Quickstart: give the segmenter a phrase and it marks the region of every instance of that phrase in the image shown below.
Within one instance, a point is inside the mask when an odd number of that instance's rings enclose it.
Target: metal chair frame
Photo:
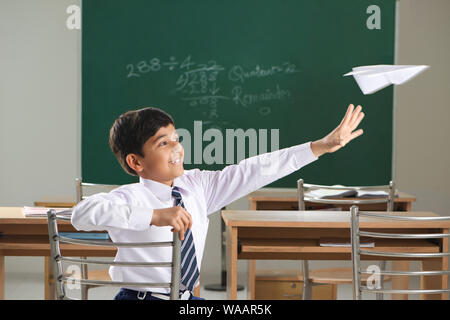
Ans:
[[[106,191],[110,191],[120,186],[121,185],[99,184],[83,182],[81,178],[76,178],[76,199],[77,203],[78,203],[85,199],[89,196],[84,192],[86,188],[90,188],[95,189]],[[88,300],[88,289],[96,287],[100,285],[86,284],[81,284],[81,292],[82,300]],[[81,264],[81,279],[88,279],[88,264]],[[85,259],[84,257],[81,259]]]
[[[302,178],[297,181],[298,203],[298,210],[305,211],[305,201],[324,204],[349,204],[353,205],[358,204],[368,204],[387,203],[387,211],[393,211],[394,209],[395,185],[393,181],[390,181],[389,185],[369,186],[332,186],[313,184],[305,184]],[[380,190],[388,191],[388,197],[373,199],[354,199],[350,198],[346,199],[327,199],[315,197],[310,197],[305,195],[305,190],[313,189],[343,190],[341,191],[350,190],[367,190],[382,191]],[[312,285],[323,285],[320,283],[311,283],[309,280],[309,264],[308,260],[302,260],[303,280],[303,289],[302,300],[308,300],[312,299]],[[380,268],[385,268],[385,263],[383,260],[380,264]],[[382,293],[377,296],[377,300],[382,300]],[[381,283],[383,283],[383,279],[381,279]]]
[[[379,289],[368,288],[367,286],[362,286],[360,281],[361,273],[369,274],[370,272],[361,270],[360,265],[360,255],[408,258],[432,258],[450,256],[450,253],[411,253],[401,252],[397,253],[389,252],[382,252],[374,250],[360,250],[360,236],[366,237],[390,239],[437,239],[450,237],[450,233],[412,234],[407,234],[385,233],[360,231],[359,226],[359,217],[365,217],[404,221],[450,221],[450,216],[438,217],[414,217],[398,216],[359,211],[358,206],[352,206],[350,210],[351,214],[351,236],[352,252],[353,286],[353,298],[356,300],[362,300],[362,292],[367,292],[375,294],[429,294],[450,293],[450,289],[420,290],[412,289],[396,290],[392,289],[388,290],[383,288]],[[379,275],[406,276],[425,276],[450,275],[450,270],[434,271],[399,271],[385,270],[384,268],[379,271]]]
[[[85,195],[84,188],[84,187],[101,188],[110,191],[118,187],[120,187],[120,185],[100,184],[98,184],[83,182],[81,178],[76,178],[76,195],[77,203],[89,197]]]
[[[82,285],[94,285],[124,287],[159,287],[170,288],[170,299],[175,300],[179,299],[181,264],[181,244],[178,233],[173,232],[173,241],[160,242],[128,243],[116,243],[105,241],[82,240],[65,237],[59,235],[58,231],[57,220],[70,221],[70,217],[64,216],[60,213],[56,214],[55,210],[52,209],[47,212],[48,222],[48,229],[52,264],[55,274],[55,278],[56,296],[58,300],[77,300],[66,295],[65,284],[69,282]],[[144,267],[168,267],[172,268],[171,277],[171,281],[167,283],[129,282],[115,281],[91,280],[83,278],[79,279],[68,277],[63,273],[63,261],[70,262],[79,263],[83,265],[91,264],[115,266]],[[129,247],[173,247],[172,252],[172,262],[129,262],[123,261],[119,262],[79,258],[66,257],[61,255],[60,247],[60,243],[77,244],[81,245],[96,246]]]

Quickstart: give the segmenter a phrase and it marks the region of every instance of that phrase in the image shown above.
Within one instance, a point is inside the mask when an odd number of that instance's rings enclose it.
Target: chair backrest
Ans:
[[[360,261],[361,255],[387,258],[403,258],[411,260],[421,260],[431,258],[437,258],[450,256],[450,253],[444,252],[435,253],[417,252],[408,251],[409,245],[404,243],[405,239],[417,241],[417,239],[428,240],[440,239],[449,237],[450,233],[393,233],[361,231],[359,227],[359,217],[367,217],[377,219],[403,221],[435,221],[439,222],[446,221],[450,221],[450,216],[434,217],[423,217],[401,216],[383,213],[364,212],[359,210],[357,206],[352,206],[350,210],[351,214],[351,249],[353,276],[353,298],[359,301],[362,297],[362,292],[369,292],[375,294],[435,294],[450,293],[450,289],[428,289],[424,290],[408,289],[401,290],[389,289],[383,289],[378,286],[373,284],[362,286],[361,281],[361,273],[369,274],[378,273],[375,275],[381,277],[385,275],[396,276],[426,276],[449,275],[450,271],[446,270],[428,271],[408,271],[386,270],[361,270]],[[367,250],[361,250],[360,241],[360,237],[366,237],[380,239],[399,239],[403,242],[398,245],[406,248],[404,252],[383,252],[375,249]],[[413,242],[410,247],[414,247]],[[375,284],[380,282],[375,280]]]
[[[52,264],[55,275],[55,282],[57,297],[58,300],[72,300],[73,298],[66,296],[66,284],[69,283],[73,285],[95,285],[106,286],[129,287],[159,287],[170,288],[170,299],[175,300],[179,299],[180,280],[181,244],[178,233],[174,232],[172,241],[162,242],[154,242],[134,243],[132,242],[120,243],[103,240],[87,240],[75,239],[61,236],[58,232],[57,220],[70,221],[70,210],[57,213],[52,209],[47,212],[48,224],[48,229]],[[65,275],[63,268],[63,262],[67,262],[85,264],[92,264],[113,266],[142,267],[166,267],[171,268],[171,281],[167,283],[129,282],[100,280],[93,280],[73,278]],[[70,257],[61,256],[60,243],[64,243],[89,246],[128,247],[172,247],[172,262],[136,262],[120,261],[120,262]]]
[[[102,192],[108,192],[120,186],[121,185],[99,184],[98,184],[83,182],[81,178],[76,178],[76,195],[77,203],[94,194]]]
[[[312,184],[308,184],[304,183],[303,179],[299,179],[297,182],[298,202],[299,210],[305,210],[305,202],[340,205],[345,204],[349,205],[366,204],[387,203],[386,210],[389,211],[393,211],[394,209],[395,185],[393,181],[390,181],[389,185],[369,186],[332,186]],[[308,196],[308,192],[320,189],[325,190],[331,190],[342,193],[348,191],[355,193],[363,191],[376,192],[384,191],[387,192],[387,196],[375,197],[369,199],[353,198],[344,198],[340,199],[324,198],[312,196]]]

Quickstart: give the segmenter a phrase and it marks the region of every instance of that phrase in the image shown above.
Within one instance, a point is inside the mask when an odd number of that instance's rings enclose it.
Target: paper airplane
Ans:
[[[392,84],[400,85],[406,82],[430,67],[426,65],[373,65],[371,66],[364,66],[352,68],[353,71],[343,75],[346,76],[353,75],[360,88],[364,94],[371,94],[380,90]]]

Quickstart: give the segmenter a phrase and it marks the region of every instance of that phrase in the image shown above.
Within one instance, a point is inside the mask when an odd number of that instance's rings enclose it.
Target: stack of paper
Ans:
[[[30,207],[24,206],[22,210],[26,218],[27,217],[47,217],[47,212],[52,209],[57,213],[61,215],[70,217],[71,216],[71,212],[72,211],[67,208],[57,208],[37,207]]]
[[[389,193],[385,191],[370,191],[358,190],[356,197],[361,198],[377,198],[388,197],[389,195]]]
[[[388,197],[389,193],[385,191],[379,190],[381,191],[371,190],[341,190],[319,189],[309,191],[305,192],[305,197],[320,198],[326,199],[329,198],[349,197],[364,198],[379,198]]]
[[[349,197],[356,196],[356,191],[354,190],[341,190],[321,189],[316,189],[309,191],[305,192],[305,196],[307,197],[320,198],[325,198],[344,197]],[[334,185],[336,186],[343,187],[340,185]]]
[[[344,74],[344,76],[353,75],[358,85],[364,94],[371,94],[380,90],[392,84],[399,85],[404,83],[413,78],[428,68],[430,66],[424,65],[374,65],[370,66],[364,66],[351,68],[354,71]]]

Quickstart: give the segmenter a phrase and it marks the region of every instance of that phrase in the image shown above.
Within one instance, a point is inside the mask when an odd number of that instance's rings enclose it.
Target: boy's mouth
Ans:
[[[168,162],[171,164],[175,164],[173,165],[181,164],[182,162],[182,158],[175,158],[177,159],[173,159]]]

